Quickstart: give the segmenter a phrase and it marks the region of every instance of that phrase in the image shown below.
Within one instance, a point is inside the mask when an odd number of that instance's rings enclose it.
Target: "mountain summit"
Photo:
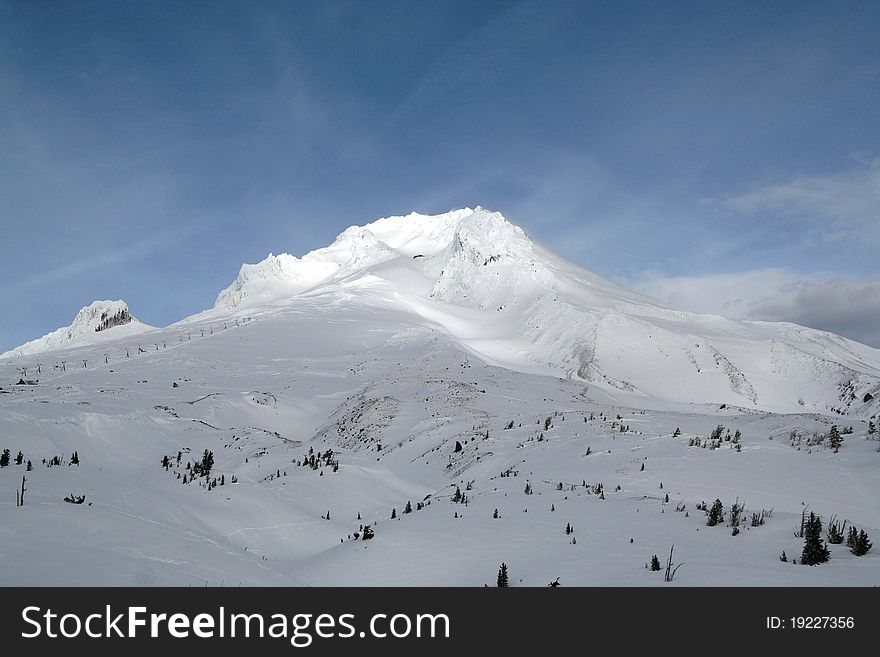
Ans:
[[[718,316],[685,312],[631,291],[567,261],[537,243],[499,213],[476,206],[433,216],[415,213],[385,218],[343,231],[331,245],[298,258],[289,254],[271,255],[257,265],[244,264],[236,280],[217,297],[214,313],[282,307],[307,298],[319,298],[334,304],[342,302],[395,307],[441,327],[467,349],[488,362],[515,370],[578,379],[640,396],[678,402],[714,402],[781,411],[817,410],[871,415],[876,409],[868,403],[880,387],[880,351],[829,333],[785,323],[733,321]]]

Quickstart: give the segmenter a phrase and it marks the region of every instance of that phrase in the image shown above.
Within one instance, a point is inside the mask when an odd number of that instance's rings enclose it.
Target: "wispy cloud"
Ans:
[[[152,237],[118,249],[102,253],[93,253],[87,257],[69,261],[59,266],[49,269],[12,281],[0,288],[0,299],[8,298],[61,281],[95,271],[112,267],[121,263],[131,263],[151,256],[168,245],[184,238],[195,231],[191,228],[179,228],[165,231]]]
[[[469,94],[468,86],[485,84],[499,74],[510,74],[509,63],[516,54],[537,46],[552,38],[555,29],[569,17],[573,6],[557,3],[553,12],[547,12],[543,4],[525,0],[513,4],[502,13],[477,29],[463,32],[462,36],[440,51],[434,63],[413,86],[392,113],[392,123],[396,123],[412,112],[419,111],[436,103],[447,104],[450,96],[456,93]]]
[[[824,174],[802,175],[777,183],[761,185],[742,194],[728,197],[722,200],[727,205],[742,212],[773,214],[798,220],[819,221],[821,233],[832,238],[849,238],[856,237],[875,245],[880,244],[880,163],[879,158],[859,163],[848,170]]]
[[[668,277],[658,274],[646,274],[630,283],[634,288],[679,307],[698,312],[714,313],[736,319],[749,319],[773,321],[786,321],[836,333],[880,348],[880,281],[834,278],[826,274],[802,276],[785,269],[773,268],[721,274]]]

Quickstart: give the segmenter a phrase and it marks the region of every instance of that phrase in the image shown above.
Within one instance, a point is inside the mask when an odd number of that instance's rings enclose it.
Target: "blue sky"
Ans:
[[[0,0],[0,308],[0,352],[69,322],[80,307],[97,298],[124,298],[140,320],[161,326],[211,306],[217,293],[234,278],[241,263],[260,261],[269,251],[300,254],[328,243],[347,226],[394,214],[443,211],[476,203],[502,212],[545,244],[590,269],[686,307],[734,316],[799,321],[880,345],[880,38],[880,2],[338,2],[70,3]]]

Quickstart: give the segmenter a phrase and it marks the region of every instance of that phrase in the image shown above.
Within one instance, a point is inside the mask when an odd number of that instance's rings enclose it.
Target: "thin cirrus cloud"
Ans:
[[[821,174],[800,175],[778,183],[761,185],[747,192],[722,199],[723,203],[738,211],[751,214],[762,214],[789,218],[796,221],[816,224],[823,236],[834,238],[858,238],[873,246],[880,245],[880,166],[880,158],[862,162],[844,171]]]
[[[880,347],[880,282],[836,279],[824,274],[801,276],[782,267],[741,272],[705,275],[668,277],[655,273],[648,273],[630,282],[633,287],[646,294],[691,311],[717,314],[735,319],[741,319],[791,322],[839,334],[871,346]]]

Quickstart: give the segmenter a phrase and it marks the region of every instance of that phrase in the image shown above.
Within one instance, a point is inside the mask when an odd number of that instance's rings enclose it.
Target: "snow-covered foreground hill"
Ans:
[[[263,585],[493,585],[500,562],[509,565],[511,584],[543,586],[558,577],[563,585],[664,585],[663,574],[644,567],[655,553],[663,564],[674,543],[675,585],[879,585],[878,549],[856,558],[845,545],[831,545],[831,562],[815,567],[795,565],[804,540],[794,536],[805,508],[880,536],[880,442],[868,435],[868,420],[877,412],[879,352],[836,336],[789,325],[739,323],[677,311],[618,287],[550,254],[497,214],[466,210],[435,217],[389,218],[345,232],[333,246],[303,257],[278,256],[245,268],[212,310],[146,335],[112,327],[96,342],[0,361],[0,449],[10,449],[10,465],[0,468],[0,584]],[[710,528],[699,504],[723,501],[726,522]],[[837,452],[827,445],[831,425],[853,428]],[[737,536],[729,525],[731,504],[746,505]],[[196,476],[206,449],[214,457],[210,475]],[[23,475],[27,479],[24,507],[14,505]],[[35,385],[16,385],[25,366]],[[362,541],[362,525],[370,525],[376,536]],[[764,511],[765,522],[752,527],[752,514]],[[63,501],[84,494],[82,505]],[[720,424],[720,441],[709,439]]]

